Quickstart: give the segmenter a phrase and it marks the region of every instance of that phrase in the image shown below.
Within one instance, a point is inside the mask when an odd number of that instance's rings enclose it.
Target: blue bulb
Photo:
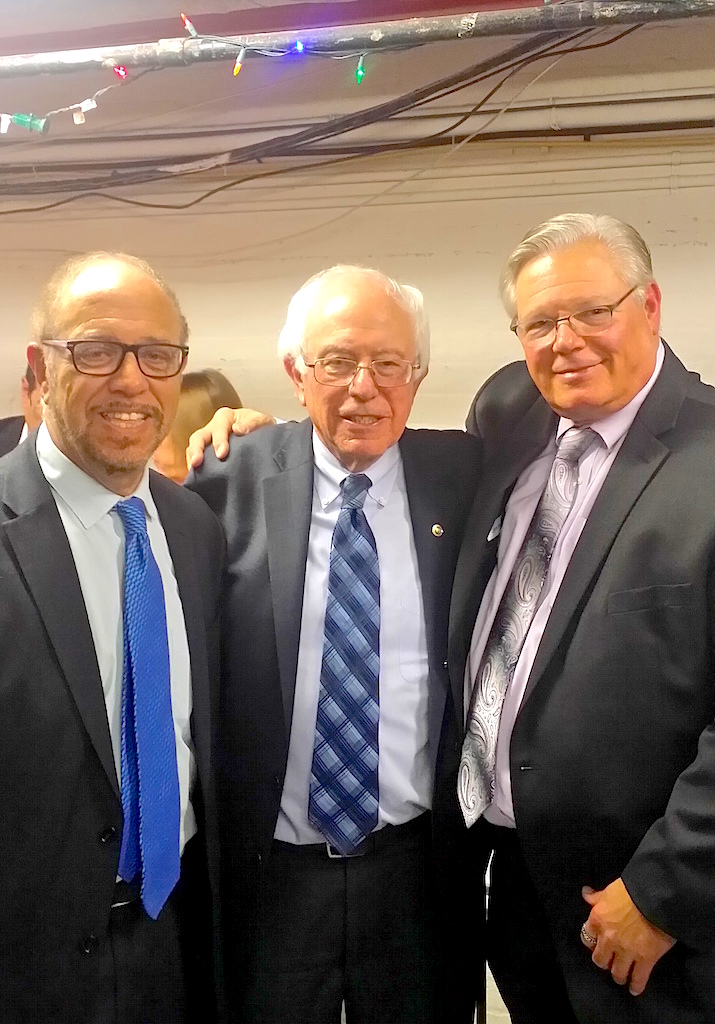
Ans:
[[[300,53],[304,52],[304,45],[301,40],[297,40],[295,46],[296,51]]]

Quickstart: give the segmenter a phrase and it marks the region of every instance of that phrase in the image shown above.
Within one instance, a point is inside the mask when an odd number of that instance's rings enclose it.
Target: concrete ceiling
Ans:
[[[292,134],[310,125],[331,124],[472,65],[482,63],[524,41],[524,37],[467,39],[397,52],[370,53],[365,61],[368,73],[358,88],[354,75],[356,61],[294,56],[251,59],[237,79],[227,63],[199,64],[130,76],[119,85],[110,71],[87,71],[1,80],[0,111],[42,114],[78,103],[109,85],[118,85],[100,97],[82,125],[75,125],[69,112],[54,115],[47,136],[30,135],[14,125],[0,140],[0,197],[77,189],[105,175],[108,188],[116,172],[157,166],[198,170],[204,160],[207,174],[221,176],[241,147]],[[709,134],[715,125],[715,21],[712,17],[643,26],[621,39],[619,29],[597,30],[561,46],[558,57],[535,61],[510,76],[478,112],[469,114],[498,79],[490,79],[323,144],[324,155],[336,155],[340,146],[403,144],[443,131],[437,142],[453,144],[475,134],[475,140],[555,139],[626,133],[687,136]],[[178,9],[166,0],[122,0],[113,5],[74,0],[59,4],[38,0],[4,0],[1,50],[4,54],[115,45],[183,35]],[[332,24],[512,6],[527,6],[528,0],[473,0],[469,7],[452,0],[345,0],[287,4],[264,0],[190,0],[189,15],[202,33],[227,35]],[[185,187],[186,178],[176,178],[177,187]]]

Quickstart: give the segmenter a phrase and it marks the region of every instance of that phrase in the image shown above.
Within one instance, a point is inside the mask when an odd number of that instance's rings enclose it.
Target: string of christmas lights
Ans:
[[[39,115],[18,112],[12,113],[0,112],[0,135],[6,135],[11,125],[17,125],[31,132],[45,135],[49,129],[51,119],[61,113],[72,113],[74,124],[81,125],[85,123],[87,112],[97,108],[99,98],[109,91],[118,87],[125,82],[128,77],[128,72],[126,67],[122,65],[109,65],[113,73],[120,81],[104,87],[98,90],[91,96],[79,102]],[[135,76],[135,81],[146,73],[148,69]]]
[[[237,76],[240,72],[249,53],[254,53],[266,56],[283,56],[290,53],[302,54],[311,52],[299,37],[292,46],[281,50],[268,50],[250,47],[242,42],[220,36],[203,34],[198,31],[191,20],[185,13],[181,12],[180,16],[187,34],[193,39],[212,41],[236,47],[238,53],[233,68],[233,75]],[[350,53],[341,54],[312,54],[316,56],[326,56],[332,59],[358,59],[355,75],[357,84],[361,83],[365,74],[365,53]]]

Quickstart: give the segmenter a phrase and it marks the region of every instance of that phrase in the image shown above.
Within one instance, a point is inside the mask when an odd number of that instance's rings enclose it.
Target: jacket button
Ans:
[[[99,842],[106,845],[113,842],[117,835],[117,830],[115,826],[109,826],[99,834]]]
[[[524,772],[527,771],[533,770],[531,765],[522,764],[521,766],[520,764],[520,771]]]
[[[94,951],[97,941],[95,934],[90,934],[81,939],[80,948],[81,952],[86,955],[90,955]]]
[[[443,665],[444,670],[448,669],[448,661],[446,660],[444,660]]]

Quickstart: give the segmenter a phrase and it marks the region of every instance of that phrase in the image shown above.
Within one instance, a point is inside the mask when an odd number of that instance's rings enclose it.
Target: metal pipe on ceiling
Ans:
[[[639,24],[657,24],[698,17],[715,17],[715,0],[577,0],[571,3],[548,3],[541,6],[385,22],[370,24],[220,38],[200,37],[183,37],[136,44],[0,57],[0,78],[73,72],[123,65],[135,68],[162,68],[211,61],[235,61],[237,53],[244,47],[249,57],[294,51],[299,36],[304,56],[311,54],[332,56],[411,47],[441,41],[550,32],[561,33],[577,30]]]

